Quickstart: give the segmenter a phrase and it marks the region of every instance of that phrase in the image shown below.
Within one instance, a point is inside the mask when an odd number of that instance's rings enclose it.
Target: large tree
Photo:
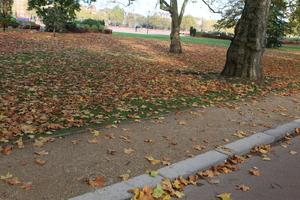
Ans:
[[[263,77],[263,71],[261,66],[261,62],[262,58],[265,48],[265,43],[269,10],[271,4],[271,0],[246,0],[244,8],[241,17],[238,22],[235,28],[235,36],[228,50],[227,54],[227,58],[225,66],[221,74],[224,76],[239,77],[249,79],[255,81],[262,81]]]
[[[182,48],[180,38],[180,26],[182,21],[186,6],[189,0],[184,0],[181,8],[179,12],[178,4],[177,0],[169,0],[168,2],[165,0],[160,0],[160,7],[161,9],[169,12],[171,16],[171,29],[170,40],[171,38],[170,50],[168,50],[172,53],[182,53]]]
[[[0,23],[2,26],[4,33],[6,29],[6,28],[8,24],[11,20],[12,8],[13,0],[0,0]]]
[[[291,14],[289,18],[289,21],[291,29],[291,33],[296,35],[300,36],[300,0],[295,0],[291,2],[290,1],[290,6]]]

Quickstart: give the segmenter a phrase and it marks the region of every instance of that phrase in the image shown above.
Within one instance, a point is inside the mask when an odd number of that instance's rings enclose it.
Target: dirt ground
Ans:
[[[86,183],[86,179],[100,175],[106,177],[105,186],[120,181],[119,176],[123,174],[134,176],[162,167],[162,165],[152,166],[144,157],[150,155],[157,159],[169,158],[172,163],[209,150],[217,146],[239,138],[232,135],[241,130],[249,135],[300,117],[300,95],[296,94],[289,96],[272,96],[255,99],[206,108],[178,112],[156,120],[144,120],[140,122],[124,123],[115,128],[106,128],[100,129],[101,133],[97,138],[99,144],[92,144],[87,142],[95,137],[89,132],[77,134],[58,139],[40,148],[34,147],[31,142],[25,144],[25,149],[14,150],[10,156],[0,155],[0,175],[4,175],[9,172],[20,180],[26,182],[32,182],[32,189],[25,190],[16,185],[9,185],[0,181],[0,198],[6,200],[31,200],[36,199],[41,200],[66,199],[94,190]],[[45,165],[41,166],[35,163],[35,159],[39,157],[47,161]],[[45,156],[39,156],[34,153],[45,149],[50,154]],[[131,148],[135,151],[129,155],[123,152],[125,148]],[[204,150],[200,151],[195,149],[200,145],[206,146]],[[152,143],[147,143],[147,140],[152,140]],[[111,151],[115,151],[112,156]]]

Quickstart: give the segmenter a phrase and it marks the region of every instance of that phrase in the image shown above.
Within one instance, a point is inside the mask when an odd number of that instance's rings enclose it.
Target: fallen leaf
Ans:
[[[12,145],[7,145],[3,147],[2,146],[2,151],[1,152],[5,155],[10,155],[12,153],[13,147]]]
[[[122,180],[123,181],[125,181],[129,179],[130,175],[128,174],[123,174],[119,176]]]
[[[135,150],[131,148],[127,148],[129,149],[125,148],[124,151],[125,154],[129,155],[133,153],[134,151],[135,153]]]
[[[21,188],[27,190],[31,190],[32,188],[32,183],[30,182],[26,182],[28,183],[22,183]]]
[[[5,182],[9,184],[10,185],[17,185],[21,183],[21,181],[18,181],[20,180],[16,177],[12,177],[14,178],[5,179]]]
[[[41,156],[45,156],[49,154],[50,153],[44,150],[40,151],[33,152],[36,153],[34,154]]]
[[[97,176],[96,178],[90,179],[89,178],[88,183],[91,187],[96,188],[100,188],[104,186],[105,178],[102,176]]]
[[[179,121],[178,124],[181,125],[187,125],[187,122],[185,121]]]
[[[46,161],[41,159],[37,159],[36,158],[35,163],[41,166],[45,165],[46,163]]]
[[[261,174],[258,168],[256,167],[254,167],[250,169],[249,172],[251,175],[257,176],[261,176]]]
[[[291,150],[288,152],[292,155],[295,155],[299,152],[293,151],[295,150]]]
[[[155,198],[161,198],[164,194],[165,193],[161,185],[159,184],[154,188],[152,196]]]
[[[94,137],[97,137],[101,135],[101,132],[97,130],[91,129],[90,131],[92,135],[93,133]]]
[[[158,171],[150,171],[149,174],[149,176],[154,177],[156,177],[158,175]]]
[[[94,139],[90,139],[89,138],[88,143],[93,144],[98,144],[101,142],[96,138],[92,138]]]
[[[0,180],[3,180],[8,179],[13,177],[13,175],[9,172],[8,171],[6,175],[2,175],[0,176]]]
[[[23,141],[21,136],[15,143],[19,149],[25,148],[24,147]]]
[[[106,154],[115,155],[116,151],[117,150],[108,149],[107,152],[108,153]]]
[[[223,193],[216,196],[221,200],[232,200],[231,195],[231,193]]]
[[[237,185],[237,189],[245,192],[249,191],[251,189],[250,186],[249,186],[242,184],[241,185]]]
[[[160,163],[162,161],[154,159],[152,156],[145,156],[145,159],[149,161],[152,165],[156,165]]]

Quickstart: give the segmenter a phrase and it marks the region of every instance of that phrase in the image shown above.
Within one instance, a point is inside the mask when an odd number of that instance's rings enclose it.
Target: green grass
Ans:
[[[182,42],[197,44],[205,44],[219,46],[229,46],[230,42],[229,40],[214,39],[208,38],[198,38],[192,37],[186,36],[188,37],[182,36],[184,37],[181,37]],[[132,33],[114,32],[116,33],[112,33],[117,36],[121,36],[135,38],[151,39],[155,39],[167,41],[171,38],[167,35],[162,35],[156,34],[158,35],[148,34],[138,34]]]
[[[218,39],[206,38],[200,37],[194,38],[196,37],[192,37],[186,36],[188,37],[183,36],[182,38],[181,36],[181,41],[186,43],[201,44],[205,44],[215,46],[223,46],[227,47],[229,46],[231,41],[227,40]],[[142,34],[128,33],[118,32],[114,32],[113,35],[127,37],[134,38],[153,39],[168,41],[170,39],[168,35],[163,35],[155,34],[157,35],[151,34]],[[288,50],[288,51],[292,50],[296,51],[300,51],[300,45],[284,45],[280,48],[278,49],[283,50]]]

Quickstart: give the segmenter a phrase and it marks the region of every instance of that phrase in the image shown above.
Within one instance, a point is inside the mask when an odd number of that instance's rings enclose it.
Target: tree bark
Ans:
[[[182,48],[180,38],[180,28],[179,21],[178,17],[174,16],[174,18],[172,15],[172,22],[170,38],[171,39],[170,50],[168,50],[172,53],[182,53]]]
[[[263,71],[261,66],[261,62],[263,54],[265,49],[266,37],[267,21],[271,0],[246,0],[244,9],[241,17],[236,26],[235,31],[235,36],[227,52],[227,58],[226,63],[221,75],[225,76],[234,77],[239,77],[248,79],[259,82],[263,80]]]

